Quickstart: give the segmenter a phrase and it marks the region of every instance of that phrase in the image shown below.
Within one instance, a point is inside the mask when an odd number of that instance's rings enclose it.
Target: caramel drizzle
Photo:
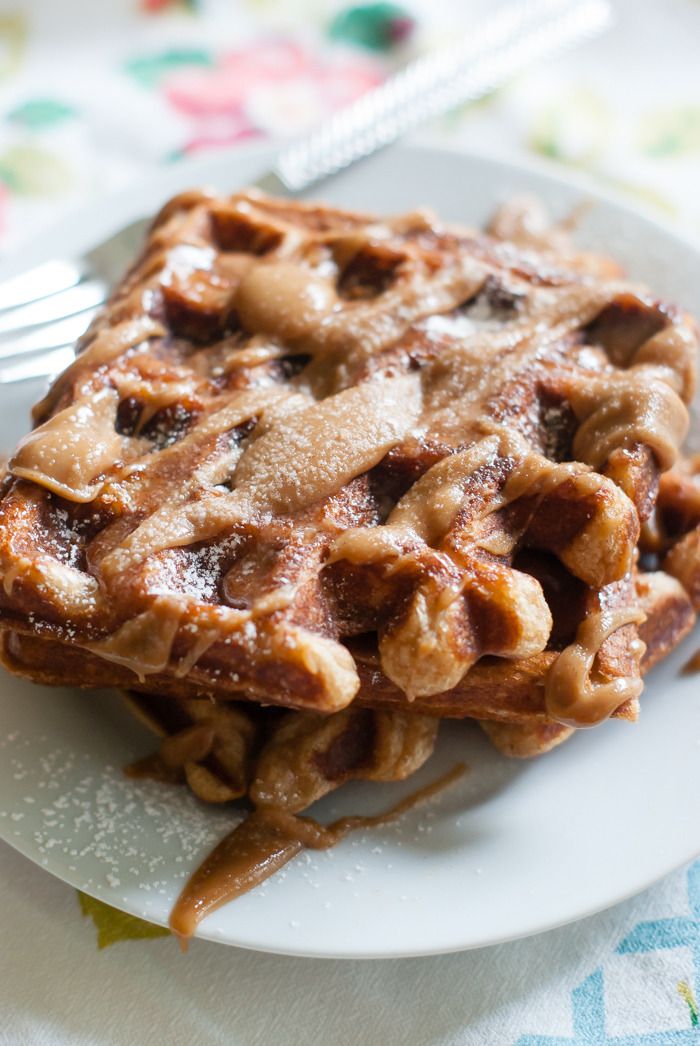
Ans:
[[[115,390],[103,388],[74,402],[21,440],[9,464],[10,471],[17,477],[30,480],[74,502],[89,502],[95,499],[103,484],[96,481],[106,470],[128,455],[138,453],[139,441],[126,440],[117,433],[115,426],[119,398]]]
[[[591,676],[595,659],[602,645],[615,631],[626,625],[643,623],[645,614],[635,607],[608,608],[589,614],[579,625],[575,641],[562,652],[549,670],[545,684],[545,702],[548,716],[565,725],[579,728],[595,725],[606,719],[624,702],[638,697],[644,686],[638,675],[595,681]],[[645,645],[638,639],[633,641],[633,651],[641,656]]]
[[[628,499],[610,481],[577,464],[556,464],[532,452],[523,439],[504,431],[485,438],[465,451],[446,457],[425,473],[410,489],[389,515],[386,525],[348,530],[336,538],[328,562],[343,560],[362,566],[373,563],[388,579],[400,573],[421,576],[410,602],[404,601],[404,615],[379,637],[381,670],[403,690],[409,699],[439,693],[456,686],[480,656],[486,653],[512,658],[525,658],[545,650],[551,632],[552,617],[540,585],[534,578],[492,558],[513,553],[518,537],[499,528],[489,530],[486,542],[481,540],[480,523],[520,497],[529,496],[533,517],[544,500],[562,486],[573,487],[581,499],[588,498],[596,507],[587,522],[563,549],[553,549],[573,575],[596,587],[618,580],[631,570],[635,516]],[[487,595],[492,623],[498,614],[500,627],[493,629],[499,645],[485,646],[470,621],[469,594],[474,589],[482,600]],[[486,466],[503,469],[507,477],[492,493],[479,488],[478,471]],[[471,512],[463,507],[475,490],[479,495]]]
[[[88,649],[106,659],[130,668],[142,683],[147,675],[158,673],[168,665],[174,640],[177,634],[183,608],[181,601],[174,597],[161,596],[155,599],[151,607],[123,624],[115,633],[102,639],[85,644]]]
[[[411,264],[378,300],[343,306],[335,286],[343,256],[343,236],[328,234],[329,261],[315,267],[304,260],[304,236],[281,221],[280,244],[264,258],[236,253],[243,275],[231,292],[247,330],[320,355],[323,375],[320,386],[315,380],[313,364],[305,381],[317,399],[342,390],[365,359],[375,356],[421,320],[448,313],[478,289],[490,271],[488,261],[455,249],[439,273],[423,271],[420,253],[403,239],[397,254]],[[633,367],[641,382],[623,374],[623,382],[614,382],[610,399],[592,413],[583,402],[578,410],[586,431],[579,436],[578,457],[598,467],[619,443],[649,442],[665,468],[687,425],[686,412],[672,387],[681,373],[686,386],[693,336],[684,322],[674,322],[640,348]],[[533,337],[551,343],[592,320],[613,295],[630,287],[622,282],[584,280],[571,271],[564,287],[529,289],[530,297],[523,314],[492,329],[477,324],[474,334],[455,343],[455,365],[475,351],[482,380],[502,382],[517,367],[518,345],[526,348]],[[105,452],[96,455],[84,440],[76,454],[96,476],[124,455],[141,458],[144,448],[115,440],[113,419],[96,409],[89,388],[63,414],[55,415],[22,443],[21,460],[12,461],[11,470],[74,500],[93,500],[100,488],[89,474],[81,481],[65,481],[71,429],[75,428],[75,415],[90,418],[90,442]],[[154,291],[168,285],[174,271],[183,278],[213,266],[212,248],[197,230],[212,198],[202,195],[199,204],[190,201],[186,212],[176,208],[153,236],[162,253],[147,254],[143,265]],[[163,332],[163,328],[148,317],[142,320],[125,320],[110,329],[100,328],[74,365],[82,375],[101,365],[115,363],[123,354]],[[439,422],[442,352],[421,374],[424,401],[423,416],[410,419],[419,431]],[[353,462],[347,447],[335,447],[336,432],[319,431],[318,461],[333,461],[326,481],[337,489],[346,481]],[[468,430],[484,405],[483,389],[474,398],[467,382],[461,381],[459,414],[461,430]],[[255,484],[256,501],[276,505],[284,491],[274,468]],[[264,464],[268,453],[264,436],[254,438],[239,464],[241,476],[248,474],[259,457]],[[367,459],[380,457],[388,448],[383,428],[370,425],[367,430]],[[378,391],[373,381],[354,389],[359,420]],[[375,242],[396,239],[406,220],[373,225]],[[264,210],[253,197],[238,196],[230,203],[264,223]],[[313,474],[304,482],[309,502],[323,496],[322,488],[315,489]],[[657,387],[651,389],[643,375],[650,370],[658,375]],[[119,295],[112,308],[117,314],[125,308]],[[276,438],[293,435],[282,426]],[[139,268],[129,279],[138,287]],[[595,380],[610,383],[613,372]],[[363,246],[368,242],[368,228],[362,231]],[[364,435],[365,426],[359,421],[357,435]],[[312,237],[320,246],[324,235]],[[185,229],[193,230],[184,244]],[[593,399],[600,403],[600,388]],[[405,425],[397,440],[407,434]],[[448,397],[453,410],[454,393]]]
[[[447,447],[475,442],[492,428],[489,399],[539,356],[571,375],[570,403],[580,423],[573,448],[580,460],[601,469],[612,450],[641,443],[651,448],[661,468],[668,468],[687,427],[687,413],[678,392],[687,397],[692,384],[695,335],[686,317],[670,313],[665,328],[638,346],[621,371],[596,347],[557,349],[559,342],[592,322],[615,294],[644,294],[603,264],[566,251],[558,237],[550,241],[521,208],[513,225],[527,252],[519,254],[514,245],[486,243],[463,230],[444,231],[429,215],[410,215],[384,222],[337,212],[326,233],[294,217],[322,212],[265,200],[250,192],[220,202],[205,194],[189,193],[176,200],[160,214],[144,254],[86,337],[82,352],[38,409],[43,417],[69,388],[75,401],[48,419],[21,443],[9,469],[70,501],[87,503],[103,496],[147,517],[103,556],[96,572],[102,589],[160,550],[199,543],[256,523],[261,517],[298,511],[331,494],[379,462],[388,450],[413,436],[447,441]],[[298,380],[280,391],[269,387],[234,394],[222,406],[209,381],[236,347],[200,354],[199,363],[171,369],[159,387],[137,370],[141,351],[168,331],[147,312],[189,281],[195,306],[211,301],[237,313],[249,335],[274,356],[282,345],[313,358]],[[188,620],[190,601],[177,598],[92,645],[96,653],[133,667],[140,676],[168,668],[166,653]],[[458,452],[423,475],[374,545],[407,526],[427,542],[460,510],[464,477],[449,478],[466,460]],[[120,395],[151,387],[145,417],[188,392],[202,403],[205,418],[169,450],[156,452],[138,436],[120,436],[114,429]],[[335,640],[306,635],[297,659],[316,666],[333,708],[353,698],[359,684],[348,654]],[[394,278],[378,296],[347,301],[342,292],[343,269],[364,248],[383,251],[394,266]],[[474,298],[492,273],[506,271],[522,307],[491,324]],[[534,586],[515,593],[514,604],[538,603],[538,627],[496,653],[517,658],[544,647],[551,622]],[[429,344],[419,372],[396,377],[373,365],[386,350],[416,337]],[[71,575],[44,570],[44,590],[88,608],[99,597]],[[212,222],[222,236],[231,220],[258,236],[264,251],[212,247]],[[255,423],[244,445],[222,448],[216,440],[242,417]],[[298,639],[288,627],[259,638],[259,648],[273,653],[292,648]],[[436,693],[468,670],[471,661],[458,660],[441,680],[436,669],[428,686]],[[225,639],[249,623],[229,612],[214,623]],[[451,335],[431,326],[431,320],[460,321],[469,328]],[[438,594],[440,614],[459,594],[459,583]],[[541,264],[545,276],[542,287],[526,278],[527,267]],[[528,467],[515,469],[505,500],[512,498],[517,473],[529,481]],[[421,243],[432,239],[439,265]],[[581,381],[581,351],[591,380]],[[527,255],[534,243],[546,253]],[[426,616],[417,603],[416,621]],[[422,592],[430,618],[430,597]],[[153,642],[144,636],[155,625]]]
[[[259,885],[300,853],[303,848],[327,849],[337,844],[350,832],[380,826],[395,821],[419,804],[429,800],[460,779],[465,773],[465,765],[458,765],[442,777],[405,798],[382,814],[370,816],[345,816],[325,827],[310,817],[296,815],[275,807],[259,807],[218,844],[191,876],[172,909],[169,924],[172,931],[184,942],[191,938],[200,922],[210,913]]]
[[[700,671],[700,649],[685,663],[682,669],[683,674],[694,674]]]

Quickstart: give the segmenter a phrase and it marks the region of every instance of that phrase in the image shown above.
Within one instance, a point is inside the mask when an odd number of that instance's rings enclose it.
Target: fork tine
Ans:
[[[74,262],[55,260],[41,264],[3,282],[0,286],[0,311],[16,308],[68,289],[78,284],[85,274],[80,265]]]
[[[34,353],[45,352],[68,345],[72,345],[85,331],[96,313],[96,309],[92,309],[49,325],[39,327],[16,339],[8,338],[0,341],[0,360],[10,359]]]
[[[100,280],[93,279],[85,281],[62,292],[14,309],[9,309],[0,314],[0,335],[8,335],[27,328],[64,319],[100,305],[105,299],[107,291],[106,284]]]
[[[75,355],[72,347],[63,347],[19,363],[0,368],[0,385],[9,384],[45,377],[59,373],[67,367],[74,360]]]

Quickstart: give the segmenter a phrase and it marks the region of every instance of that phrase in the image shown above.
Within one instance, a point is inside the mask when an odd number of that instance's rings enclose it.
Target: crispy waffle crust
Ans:
[[[529,211],[514,205],[500,214],[487,234],[444,226],[423,211],[390,220],[244,194],[223,198],[195,192],[176,197],[157,217],[143,253],[84,338],[75,361],[34,409],[36,426],[11,456],[0,505],[0,614],[7,667],[44,683],[96,686],[116,685],[185,702],[208,696],[326,714],[354,708],[488,719],[493,741],[514,754],[529,754],[610,715],[635,718],[644,660],[664,656],[691,625],[700,600],[697,561],[699,511],[669,538],[653,573],[637,571],[640,525],[651,535],[675,497],[667,472],[676,462],[695,382],[696,331],[688,316],[626,281],[610,260],[572,252],[559,231],[546,234]]]
[[[158,753],[135,764],[129,771],[133,776],[154,776],[175,783],[186,783],[203,802],[219,803],[246,796],[255,806],[269,806],[299,812],[330,791],[352,779],[395,780],[410,776],[433,752],[439,718],[402,709],[399,695],[384,708],[367,708],[358,700],[347,709],[329,716],[312,713],[293,713],[205,697],[183,698],[130,691],[124,694],[131,711],[162,739]],[[695,617],[688,596],[677,581],[661,572],[639,576],[636,589],[647,618],[640,629],[646,648],[641,667],[646,673],[691,629]],[[513,711],[512,693],[504,679],[500,695],[493,676],[488,689],[497,691],[489,708],[495,718],[480,723],[497,748],[509,756],[528,757],[544,753],[570,736],[572,729],[542,715],[533,701],[530,710]],[[533,671],[529,690],[541,688],[544,680]],[[508,716],[496,717],[506,700],[509,704]]]
[[[245,796],[256,806],[280,808],[298,813],[332,790],[353,779],[387,781],[404,779],[418,769],[433,751],[439,721],[433,717],[404,712],[363,708],[357,705],[328,717],[317,713],[293,713],[208,699],[176,698],[125,692],[126,702],[134,714],[162,739],[158,753],[130,766],[127,772],[132,776],[158,777],[174,783],[186,783],[203,802],[220,803]]]

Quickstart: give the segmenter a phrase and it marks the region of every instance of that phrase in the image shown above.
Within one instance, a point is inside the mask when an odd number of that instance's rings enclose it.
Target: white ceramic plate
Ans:
[[[472,768],[468,777],[428,808],[415,811],[398,824],[349,839],[333,851],[304,855],[261,888],[214,914],[201,925],[201,937],[256,949],[307,956],[380,957],[426,954],[476,947],[542,931],[602,909],[629,896],[700,853],[700,689],[697,678],[679,676],[679,669],[699,641],[691,637],[647,682],[639,725],[612,722],[579,735],[539,761],[514,763],[498,755],[473,724],[445,724],[438,752],[416,778],[401,785],[353,785],[318,805],[320,816],[379,810],[462,760]],[[44,689],[1,675],[0,836],[55,875],[121,909],[163,924],[186,875],[230,825],[232,814],[198,804],[182,790],[124,780],[120,767],[153,746],[113,694]],[[592,201],[580,224],[579,243],[612,252],[660,293],[693,308],[700,285],[700,252],[627,207],[534,169],[521,169],[483,158],[430,150],[395,148],[324,185],[317,195],[334,203],[389,212],[429,203],[448,219],[481,224],[501,200],[523,191],[538,193],[560,215],[585,198]],[[22,254],[21,266],[87,245],[119,223],[155,209],[171,192],[203,182],[228,190],[244,184],[265,166],[266,152],[251,150],[216,156],[169,170],[153,181],[72,218]],[[0,444],[8,448],[27,427],[28,407],[41,388],[36,384],[0,390]]]

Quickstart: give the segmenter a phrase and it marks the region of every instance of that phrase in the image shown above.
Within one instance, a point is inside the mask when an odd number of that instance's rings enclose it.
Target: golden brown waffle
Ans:
[[[641,544],[647,563],[660,565],[668,574],[678,579],[689,594],[695,609],[700,611],[700,455],[695,455],[678,463],[677,467],[662,477],[658,499],[653,517],[644,528]]]
[[[284,710],[205,698],[184,698],[131,692],[124,694],[132,711],[162,739],[158,751],[127,768],[130,775],[151,777],[173,783],[186,783],[199,799],[216,804],[245,796],[251,809],[243,821],[223,838],[189,879],[171,913],[171,927],[180,937],[189,938],[204,915],[257,885],[307,846],[324,848],[340,841],[348,830],[391,821],[422,798],[435,793],[461,772],[459,768],[377,817],[348,817],[325,827],[299,814],[328,792],[353,779],[380,781],[401,780],[411,775],[432,753],[439,723],[438,718],[400,709],[366,708],[356,701],[347,708],[329,715]],[[661,572],[636,576],[635,591],[646,616],[641,629],[646,648],[641,667],[644,671],[664,656],[693,623],[695,617],[690,600],[678,581]],[[540,754],[569,737],[573,729],[540,715],[521,722],[487,721],[481,724],[496,747],[509,756],[527,757]]]
[[[187,785],[201,800],[215,804],[246,796],[254,805],[273,806],[299,812],[333,789],[352,779],[391,780],[406,778],[431,755],[439,719],[394,708],[366,708],[356,701],[346,710],[327,716],[310,713],[293,713],[207,698],[182,698],[131,692],[125,694],[129,707],[162,740],[158,754],[135,763],[129,772]],[[669,652],[690,629],[696,619],[688,596],[678,582],[662,572],[638,576],[637,593],[647,618],[640,630],[646,647],[641,668],[646,673]],[[510,756],[527,757],[541,754],[570,737],[573,729],[546,718],[539,710],[519,715],[509,710],[509,720],[495,718],[499,703],[508,698],[507,692],[493,699],[494,718],[481,724],[498,749]],[[533,682],[532,691],[542,690],[544,677]]]
[[[530,213],[510,207],[486,234],[446,227],[422,211],[390,220],[241,194],[226,199],[192,192],[172,200],[157,218],[144,251],[86,337],[76,360],[35,409],[36,429],[15,449],[0,506],[0,614],[7,667],[47,683],[123,686],[184,699],[208,694],[329,714],[355,702],[526,725],[552,718],[565,725],[587,725],[613,714],[634,717],[639,693],[644,612],[634,568],[640,524],[653,513],[660,475],[675,463],[695,379],[696,329],[684,314],[626,281],[609,260],[574,253],[560,237],[533,229]]]
[[[225,836],[192,875],[171,912],[170,928],[183,939],[191,936],[198,922],[209,912],[259,884],[299,853],[303,845],[324,849],[335,844],[351,829],[389,822],[460,775],[462,767],[379,816],[345,818],[326,827],[296,815],[333,790],[351,780],[401,781],[416,771],[432,753],[440,721],[411,712],[369,709],[355,705],[330,715],[308,712],[295,712],[204,699],[176,698],[126,692],[124,696],[132,712],[162,738],[158,752],[126,768],[131,777],[148,777],[171,783],[185,783],[204,802],[219,803],[245,796],[251,809],[240,824]]]
[[[165,698],[158,695],[124,692],[130,710],[163,739],[157,753],[128,767],[129,776],[158,778],[171,783],[186,783],[199,799],[215,804],[246,796],[256,806],[270,806],[298,813],[337,787],[353,779],[381,781],[403,780],[420,767],[433,752],[439,720],[401,711],[362,708],[357,705],[329,716],[309,712],[299,713],[203,699]]]

